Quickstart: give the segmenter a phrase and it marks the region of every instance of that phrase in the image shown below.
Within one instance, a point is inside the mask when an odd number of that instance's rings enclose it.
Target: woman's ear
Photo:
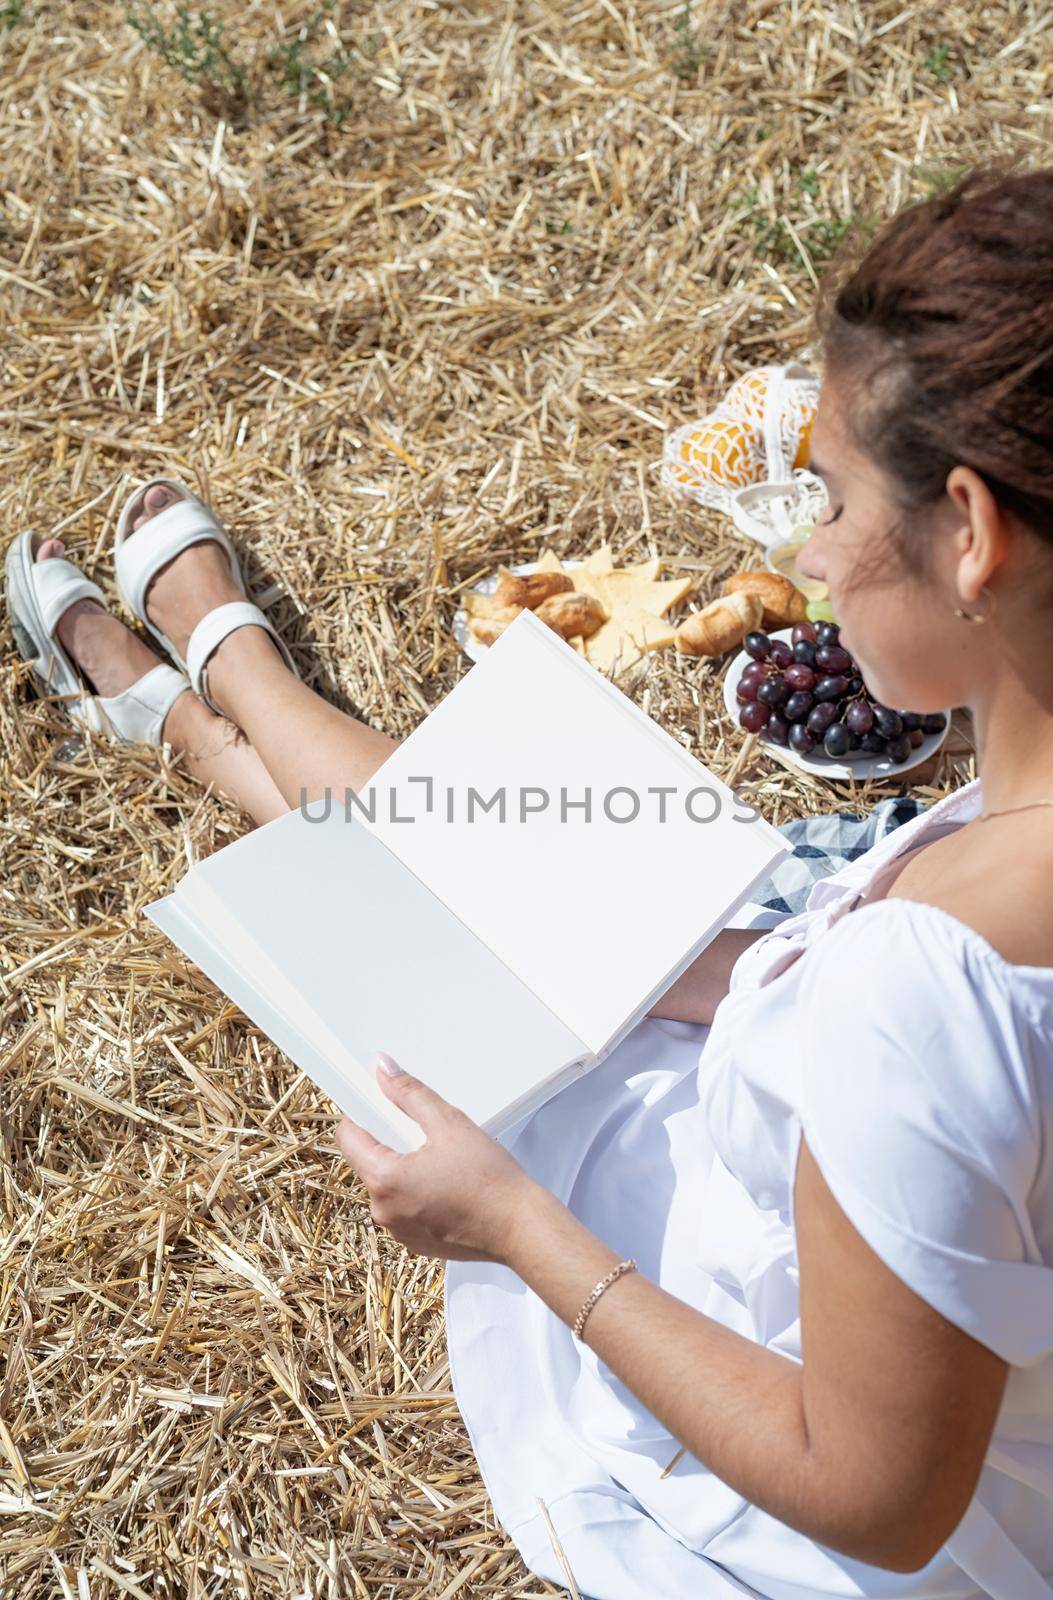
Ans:
[[[946,491],[953,509],[955,565],[954,579],[961,604],[965,606],[978,601],[984,586],[988,584],[1005,558],[1009,548],[1010,534],[996,499],[979,473],[967,466],[955,466],[947,476]]]

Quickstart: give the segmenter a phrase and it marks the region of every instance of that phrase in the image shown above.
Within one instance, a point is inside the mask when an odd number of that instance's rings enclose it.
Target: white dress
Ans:
[[[974,782],[888,835],[861,858],[813,886],[804,913],[786,917],[741,955],[712,1026],[645,1018],[600,1066],[503,1135],[518,1160],[621,1256],[636,1256],[641,1272],[705,1314],[794,1359],[801,1360],[792,1184],[802,1129],[827,1184],[857,1229],[897,1275],[945,1316],[1010,1362],[1009,1380],[975,1497],[953,1536],[922,1571],[902,1575],[849,1559],[795,1532],[747,1502],[687,1453],[666,1477],[661,1474],[680,1446],[621,1382],[508,1268],[455,1261],[446,1268],[446,1317],[453,1387],[497,1515],[533,1572],[598,1600],[715,1600],[758,1594],[769,1600],[813,1600],[827,1596],[909,1597],[913,1600],[1053,1600],[1053,968],[1011,965],[966,924],[930,905],[892,897],[853,907],[893,858],[975,817],[982,803]],[[740,925],[764,925],[748,911]]]

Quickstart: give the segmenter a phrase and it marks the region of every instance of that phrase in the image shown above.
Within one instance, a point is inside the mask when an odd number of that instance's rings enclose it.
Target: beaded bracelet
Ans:
[[[609,1286],[625,1273],[636,1269],[637,1263],[632,1258],[622,1261],[603,1278],[599,1281],[586,1298],[573,1325],[573,1333],[580,1341],[587,1317],[601,1296]]]

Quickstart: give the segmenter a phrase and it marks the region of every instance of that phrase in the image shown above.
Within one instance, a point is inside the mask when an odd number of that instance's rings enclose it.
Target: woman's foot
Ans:
[[[75,600],[61,615],[57,629],[58,639],[87,681],[90,691],[105,698],[112,698],[120,694],[159,664],[160,658],[145,641],[126,627],[123,622],[92,599]],[[34,536],[32,548],[35,562],[65,555],[63,540]],[[181,694],[170,708],[165,726],[175,709],[186,697]]]
[[[270,821],[289,807],[244,735],[229,720],[215,716],[189,685],[176,697],[165,716],[160,736],[182,757],[187,770],[203,783],[230,797],[259,823]],[[64,649],[86,680],[91,691],[106,698],[117,696],[159,665],[160,658],[150,645],[92,599],[80,599],[65,608],[55,631]],[[34,537],[32,544],[34,561],[43,561],[64,555],[63,540]]]
[[[172,642],[181,657],[185,658],[189,637],[201,617],[219,605],[245,598],[233,580],[226,551],[213,539],[190,545],[155,572],[146,590],[144,605],[149,620]],[[131,537],[154,516],[183,497],[175,489],[155,484],[142,495],[131,515]]]
[[[228,554],[215,539],[205,539],[182,550],[154,574],[146,590],[143,604],[150,622],[170,640],[181,658],[185,659],[189,638],[198,622],[209,612],[222,604],[246,599],[232,576]],[[155,484],[144,492],[132,512],[130,537],[161,511],[184,497],[176,489]],[[267,649],[280,655],[265,629],[252,627],[250,632],[268,640]],[[239,629],[220,644],[216,654],[239,633],[244,638],[245,629]]]

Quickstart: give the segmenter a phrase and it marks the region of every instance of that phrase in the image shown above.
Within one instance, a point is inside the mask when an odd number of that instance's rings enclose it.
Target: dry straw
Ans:
[[[192,28],[166,65],[142,7],[60,0],[0,4],[3,529],[57,531],[111,595],[114,509],[135,478],[171,470],[213,498],[311,682],[380,729],[406,734],[467,668],[448,632],[459,592],[503,561],[585,553],[605,537],[630,560],[658,552],[698,575],[697,602],[757,553],[718,517],[669,502],[651,472],[665,430],[699,412],[748,366],[808,353],[814,287],[841,217],[880,218],[964,164],[1001,150],[1048,151],[1048,24],[1041,4],[825,4],[791,0],[685,6],[681,0],[391,0],[325,5],[216,2],[225,54],[205,65]],[[245,829],[247,820],[152,752],[70,740],[62,714],[33,697],[4,632],[0,682],[0,1046],[3,1144],[0,1267],[0,1587],[6,1597],[523,1596],[564,1592],[527,1572],[494,1517],[455,1406],[444,1351],[440,1268],[374,1231],[362,1190],[333,1143],[334,1109],[139,915],[187,866]],[[626,691],[777,822],[810,810],[866,809],[898,787],[832,786],[777,767],[724,721],[717,664],[651,658]],[[911,790],[931,801],[973,772],[967,728]],[[172,30],[176,11],[159,0],[155,20]]]

